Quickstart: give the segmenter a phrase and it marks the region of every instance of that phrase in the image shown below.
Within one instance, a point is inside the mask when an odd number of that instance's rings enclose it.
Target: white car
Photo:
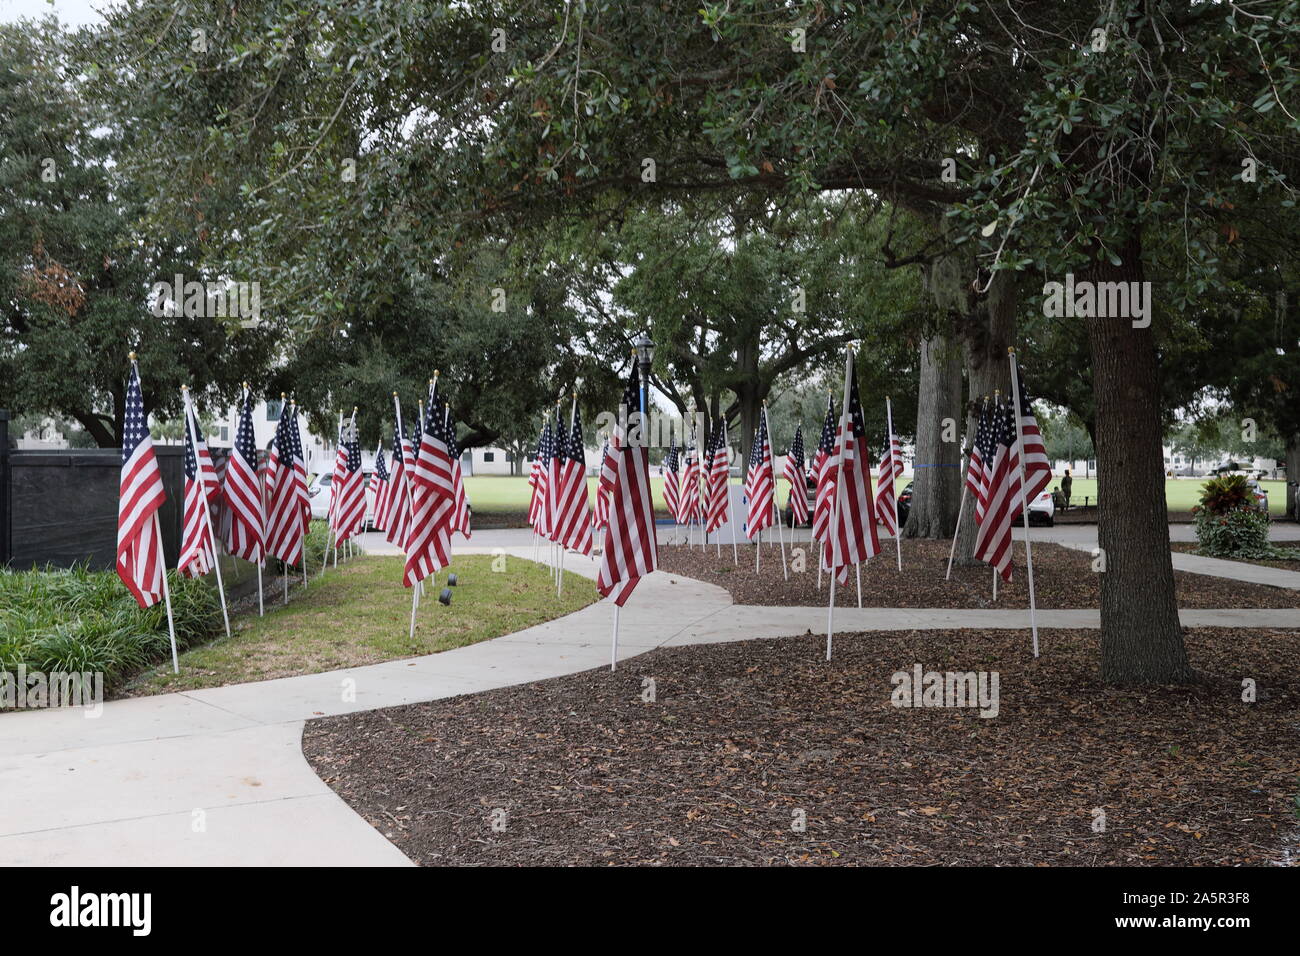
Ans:
[[[327,473],[316,476],[309,484],[308,490],[312,519],[327,519],[330,502],[330,488],[332,481],[332,473]],[[371,489],[370,472],[363,471],[366,488],[367,509],[365,526],[368,530],[372,525],[374,513],[374,496]]]
[[[1029,520],[1031,524],[1040,523],[1049,527],[1054,525],[1055,504],[1051,490],[1044,489],[1029,504]]]

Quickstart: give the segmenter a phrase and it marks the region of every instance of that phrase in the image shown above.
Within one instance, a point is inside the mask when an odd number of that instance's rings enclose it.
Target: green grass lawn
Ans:
[[[414,641],[408,638],[412,592],[401,584],[403,558],[362,556],[312,579],[305,593],[299,588],[288,607],[268,598],[265,617],[259,618],[255,609],[232,620],[233,634],[193,648],[180,655],[180,675],[171,674],[170,661],[138,676],[126,688],[129,695],[155,694],[313,673],[448,650],[523,629],[582,608],[597,599],[593,580],[566,571],[563,598],[558,598],[550,571],[543,565],[509,556],[504,571],[492,571],[493,555],[459,555],[450,569],[460,578],[449,607],[438,604],[435,590],[429,590],[418,612]]]
[[[485,476],[473,476],[465,478],[466,490],[475,511],[484,514],[527,511],[530,490],[525,477]],[[1176,479],[1165,482],[1169,511],[1188,512],[1197,502],[1204,479]],[[1086,495],[1094,505],[1097,497],[1097,482],[1095,478],[1074,478],[1071,499],[1072,504],[1082,505]],[[1285,512],[1285,481],[1262,481],[1262,485],[1268,493],[1271,513],[1279,515]],[[656,465],[652,470],[652,483],[655,505],[663,509],[662,482]],[[779,479],[779,495],[783,506],[786,499],[788,483]],[[593,497],[596,489],[596,479],[592,478],[588,483]],[[1059,484],[1060,475],[1055,476],[1050,487],[1055,489]],[[912,479],[902,479],[897,483],[901,487]]]

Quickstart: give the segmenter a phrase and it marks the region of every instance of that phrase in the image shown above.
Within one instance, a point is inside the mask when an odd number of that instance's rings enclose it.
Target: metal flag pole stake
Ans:
[[[616,671],[618,645],[619,623],[619,617],[620,607],[616,603],[615,605],[611,650],[610,671],[612,672]]]
[[[1025,542],[1033,655],[1036,659],[1039,655],[1038,631],[1036,621],[1036,603],[1032,559],[1028,495],[1021,423],[1022,410],[1020,405],[1021,393],[1017,358],[1013,348],[1008,348],[1011,375],[1013,404],[1016,421],[1016,443],[1020,474],[1020,494],[1022,501],[1022,512],[1025,535]]]
[[[897,559],[897,569],[901,573],[901,535],[902,531],[899,520],[897,479],[901,476],[901,456],[897,461],[900,471],[897,475],[892,471],[895,463],[894,452],[894,443],[895,439],[892,421],[892,405],[889,395],[886,399],[887,408],[888,450],[891,464],[890,479],[894,484],[891,495],[894,509],[894,534],[896,543]]]
[[[857,586],[857,596],[858,608],[862,609],[861,573],[861,562],[854,566],[856,570]]]
[[[218,589],[226,636],[230,639],[231,631],[215,533],[213,529],[201,461],[198,452],[198,440],[196,432],[195,418],[187,385],[182,387],[182,392],[185,416],[195,460],[196,483],[203,502],[201,506],[212,551],[213,562],[218,584]]]
[[[843,462],[846,439],[847,417],[852,371],[852,345],[847,348],[845,372],[844,395],[839,430],[836,443],[835,474],[835,490],[832,506],[831,520],[828,530],[831,540],[831,565],[828,571],[830,580],[828,614],[826,660],[830,661],[832,657],[833,637],[833,618],[836,584],[836,566],[835,561],[839,547],[839,536],[837,528],[841,496],[843,488]],[[827,463],[823,463],[824,469]]]

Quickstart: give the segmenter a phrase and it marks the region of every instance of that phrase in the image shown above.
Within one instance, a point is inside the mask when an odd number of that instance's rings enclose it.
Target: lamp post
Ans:
[[[640,399],[643,428],[647,409],[648,383],[650,371],[655,351],[655,347],[652,341],[646,333],[642,332],[632,343],[636,353],[641,382]]]

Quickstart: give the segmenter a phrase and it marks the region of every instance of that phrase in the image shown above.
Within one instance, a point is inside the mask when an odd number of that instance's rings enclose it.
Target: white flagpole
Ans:
[[[945,580],[950,580],[952,566],[955,555],[955,547],[959,533],[962,516],[964,512],[964,506],[968,491],[968,487],[963,476],[962,490],[957,521],[957,527],[955,531],[950,549],[950,555]]]
[[[1011,374],[1013,404],[1016,421],[1016,437],[1020,474],[1020,492],[1022,500],[1022,511],[1025,534],[1025,542],[1030,614],[1033,651],[1034,658],[1039,657],[1039,646],[1036,619],[1036,603],[1032,559],[1031,540],[1029,524],[1029,511],[1025,464],[1021,426],[1020,389],[1017,358],[1013,348],[1008,348]]]
[[[854,566],[856,570],[857,588],[857,593],[858,609],[862,608],[861,576],[861,562]]]
[[[728,500],[728,506],[731,516],[731,534],[733,549],[733,563],[738,567],[738,553],[736,532],[738,527],[736,521],[730,476],[730,448],[726,420],[724,415],[723,421],[724,437],[723,447],[727,457],[727,466],[725,488]]]
[[[213,562],[218,584],[218,589],[227,639],[231,636],[231,632],[216,537],[213,529],[201,461],[198,452],[198,442],[192,406],[187,385],[182,387],[184,410],[191,443],[194,451],[196,476],[199,492],[202,499],[201,509],[203,513],[212,551]]]
[[[892,423],[892,405],[889,396],[887,396],[888,451],[891,463],[890,480],[894,485],[891,496],[893,501],[894,511],[894,522],[898,571],[902,571],[901,562],[901,529],[899,521],[897,478],[901,476],[901,458],[896,462],[900,469],[900,474],[895,474],[892,470],[895,463],[894,455],[894,431]]]
[[[260,558],[257,565],[258,583],[259,613],[259,617],[264,616],[263,570],[263,566],[264,558]]]
[[[157,511],[155,510],[153,516],[155,536],[161,575],[163,592],[167,615],[174,674],[179,673],[178,656],[173,614],[167,577],[167,570],[161,532],[161,526]]]
[[[775,470],[774,454],[772,457],[772,466],[773,495],[772,508],[778,531],[782,561],[783,579],[788,581],[788,575],[783,530],[783,523],[777,502],[778,497]],[[771,435],[770,422],[768,418],[766,401],[764,400],[761,411],[763,416],[769,449],[771,445]]]
[[[615,605],[611,651],[610,669],[612,673],[616,670],[617,652],[618,648],[619,618],[620,607],[616,604]]]
[[[835,560],[838,552],[839,538],[837,526],[841,494],[843,486],[842,480],[847,408],[848,404],[852,371],[852,345],[848,346],[846,357],[844,395],[839,430],[836,441],[836,485],[828,534],[831,538],[832,548],[831,566],[828,570],[830,581],[830,590],[828,611],[826,659],[831,661],[832,653],[833,618],[836,582]]]

